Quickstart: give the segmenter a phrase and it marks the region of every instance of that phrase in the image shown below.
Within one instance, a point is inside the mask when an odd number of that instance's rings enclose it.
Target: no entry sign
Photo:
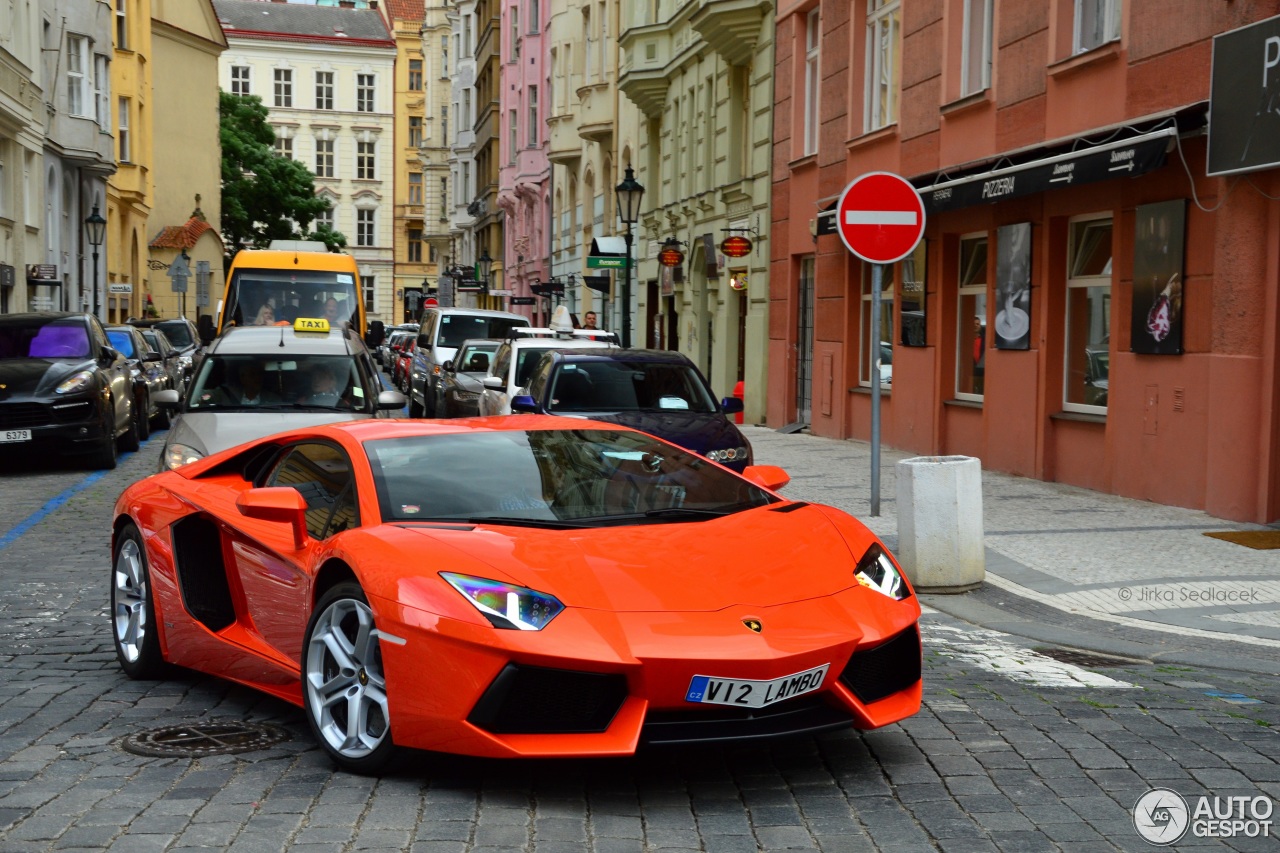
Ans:
[[[902,177],[888,172],[873,172],[862,175],[849,184],[841,196],[836,209],[838,233],[848,249],[859,258],[870,263],[883,264],[894,263],[912,253],[922,236],[925,224],[925,213],[922,199],[914,187]]]

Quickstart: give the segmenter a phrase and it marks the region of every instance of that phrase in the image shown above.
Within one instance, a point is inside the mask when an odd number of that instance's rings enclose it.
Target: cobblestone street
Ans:
[[[1214,667],[1136,661],[1081,668],[1034,652],[1039,643],[984,629],[928,607],[924,618],[925,704],[919,716],[875,732],[843,732],[760,744],[651,751],[629,760],[499,762],[412,753],[397,773],[378,780],[337,773],[314,745],[300,710],[226,682],[180,672],[161,682],[132,682],[121,673],[112,651],[106,607],[109,560],[107,534],[112,503],[125,485],[154,471],[161,438],[154,437],[114,471],[100,476],[70,467],[10,469],[0,480],[0,613],[8,640],[0,661],[0,850],[229,851],[599,851],[930,851],[1144,850],[1131,810],[1151,788],[1170,787],[1194,806],[1199,796],[1280,799],[1280,675],[1233,671],[1229,650]],[[181,722],[245,719],[274,723],[291,735],[281,744],[237,755],[196,758],[144,758],[122,750],[121,737]],[[827,475],[822,453],[800,451],[807,436],[791,436],[757,447],[757,462],[770,463],[791,447],[783,465],[806,486]],[[1280,850],[1273,824],[1270,837],[1197,838],[1189,831],[1177,848]],[[1269,646],[1253,653],[1276,658]]]

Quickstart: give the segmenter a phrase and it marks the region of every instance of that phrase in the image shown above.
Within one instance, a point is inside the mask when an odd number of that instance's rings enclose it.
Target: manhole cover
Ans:
[[[1064,663],[1086,668],[1102,668],[1141,665],[1146,662],[1136,659],[1097,654],[1078,650],[1052,647],[1037,647],[1033,650],[1042,655]]]
[[[174,725],[126,736],[121,743],[126,751],[139,755],[154,757],[200,757],[213,755],[242,753],[260,749],[288,740],[290,736],[285,730],[269,724],[240,721],[220,721]]]

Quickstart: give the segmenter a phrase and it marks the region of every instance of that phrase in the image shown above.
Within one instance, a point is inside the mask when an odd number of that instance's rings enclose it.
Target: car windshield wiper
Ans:
[[[462,520],[468,523],[475,524],[489,524],[530,527],[553,529],[579,529],[594,526],[578,520],[572,521],[566,521],[558,519],[545,519],[526,517],[492,516],[473,516]],[[453,519],[433,519],[438,521],[455,520]]]

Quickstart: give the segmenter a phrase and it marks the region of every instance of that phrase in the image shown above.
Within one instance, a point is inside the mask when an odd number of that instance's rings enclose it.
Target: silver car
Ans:
[[[232,328],[213,341],[181,401],[176,391],[158,392],[157,401],[180,414],[167,435],[160,461],[160,470],[169,470],[242,443],[280,431],[333,422],[387,416],[391,410],[402,410],[407,400],[399,391],[385,389],[364,343],[356,335],[336,330],[320,332],[298,331],[288,326]]]

